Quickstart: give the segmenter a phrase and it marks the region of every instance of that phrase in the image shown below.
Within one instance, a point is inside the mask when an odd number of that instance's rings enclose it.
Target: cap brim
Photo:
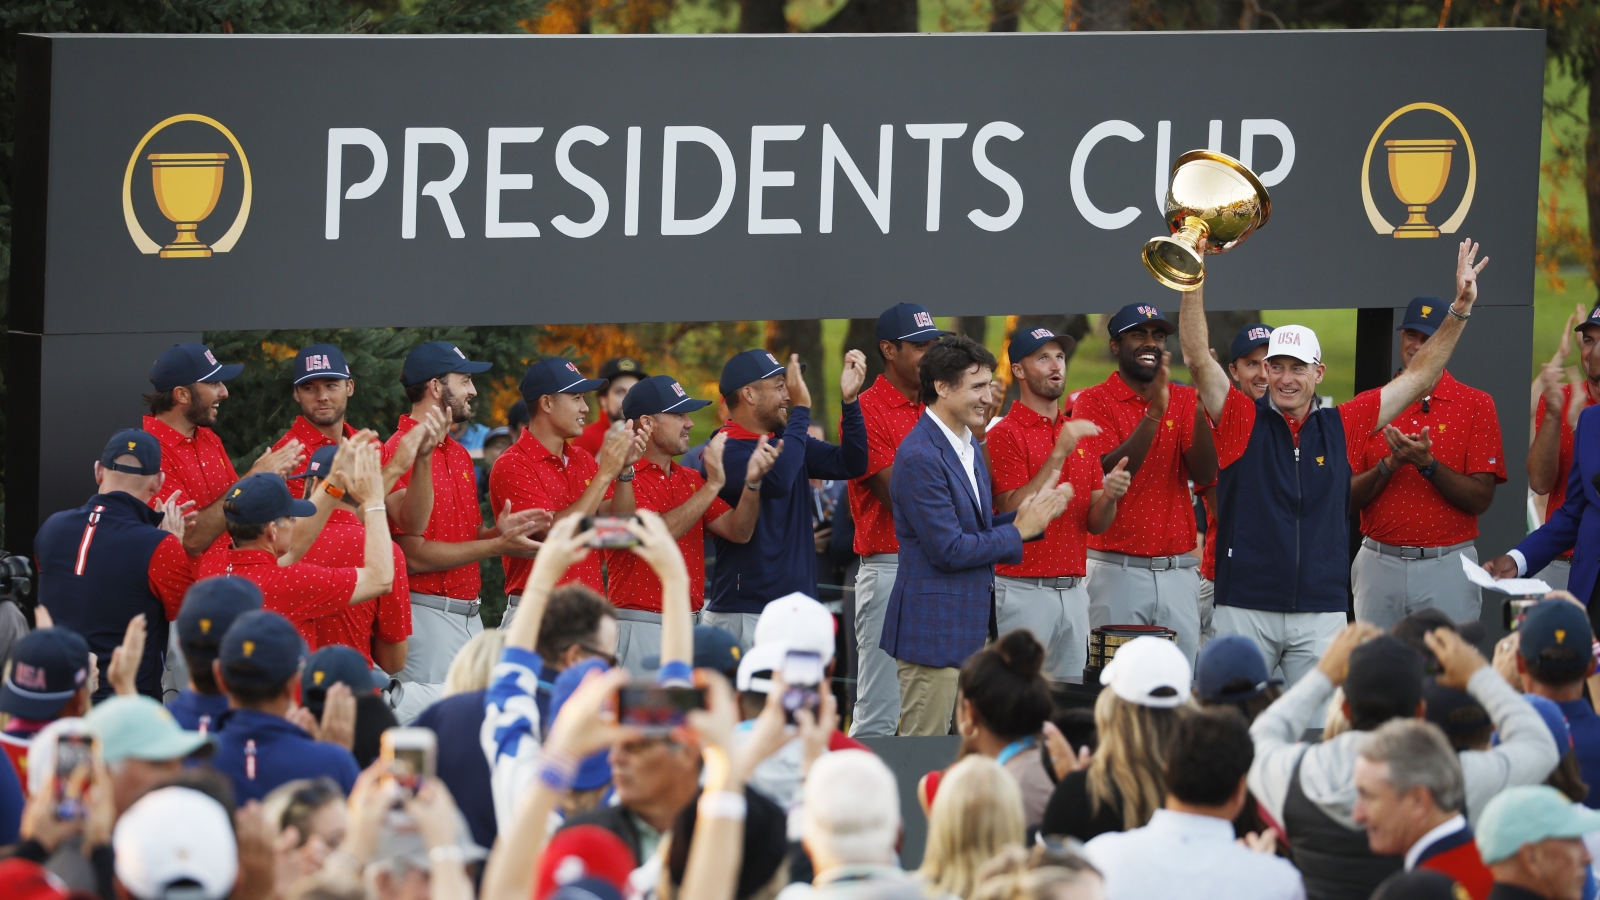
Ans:
[[[328,372],[319,372],[305,375],[297,379],[293,383],[294,386],[298,386],[308,381],[322,379],[345,380],[351,380],[352,376],[348,374],[344,374]]]
[[[1590,319],[1580,323],[1574,328],[1574,332],[1577,333],[1582,332],[1585,327],[1600,327],[1600,320]]]
[[[306,518],[314,516],[318,513],[316,506],[313,502],[299,499],[293,499],[288,514],[289,515],[296,518]]]
[[[934,327],[929,327],[896,337],[880,338],[890,340],[920,342],[934,340],[944,334],[950,333]]]
[[[142,742],[136,749],[124,755],[123,759],[137,759],[145,761],[163,761],[187,758],[210,744],[212,739],[207,735],[192,731],[174,730],[156,739]]]
[[[647,411],[630,410],[625,406],[623,410],[624,419],[633,419],[645,415],[670,414],[687,414],[704,408],[711,405],[711,401],[692,398],[684,398],[676,403],[663,409]]]
[[[1413,330],[1418,332],[1427,336],[1431,336],[1437,331],[1437,326],[1426,323],[1408,322],[1396,327],[1396,331]]]
[[[214,372],[198,380],[202,382],[220,382],[230,380],[241,374],[244,368],[244,364],[228,364],[219,366]]]
[[[53,720],[76,692],[66,692],[61,697],[54,693],[44,695],[26,696],[13,686],[8,679],[0,688],[0,711],[17,718],[33,720]]]
[[[1120,335],[1133,328],[1154,323],[1164,325],[1169,333],[1174,333],[1178,330],[1173,323],[1161,317],[1149,318],[1141,319],[1130,324],[1119,330],[1116,334]]]
[[[562,388],[554,393],[573,394],[582,394],[602,389],[609,383],[609,379],[583,379]]]
[[[454,367],[448,371],[452,372],[466,374],[479,374],[487,371],[491,369],[493,364],[489,362],[469,361],[458,362]]]

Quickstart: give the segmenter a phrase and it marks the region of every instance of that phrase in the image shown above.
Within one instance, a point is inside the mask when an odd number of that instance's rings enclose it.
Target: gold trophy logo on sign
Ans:
[[[122,204],[128,233],[141,253],[164,258],[205,258],[232,250],[246,226],[252,201],[253,183],[249,162],[238,139],[217,120],[199,114],[183,114],[165,119],[147,132],[134,149],[128,161],[122,186]],[[143,152],[148,144],[164,129],[181,122],[193,122],[209,126],[225,138],[235,152]],[[174,240],[164,245],[152,240],[139,221],[132,198],[136,172],[141,162],[149,165],[152,191],[159,211],[176,229]],[[207,243],[201,239],[199,228],[215,212],[225,184],[228,164],[236,159],[241,177],[242,195],[232,223],[222,235]]]
[[[1361,183],[1363,203],[1370,223],[1378,233],[1396,238],[1437,238],[1457,231],[1468,214],[1475,192],[1477,170],[1475,151],[1470,137],[1461,121],[1447,109],[1435,103],[1419,102],[1404,106],[1389,115],[1372,135],[1361,166]],[[1406,208],[1406,219],[1398,225],[1390,223],[1379,210],[1373,198],[1371,164],[1380,139],[1386,155],[1389,187],[1393,194]],[[1424,111],[1436,113],[1448,120],[1449,126],[1433,121],[1445,134],[1416,139],[1382,139],[1396,121],[1410,114]],[[1460,200],[1454,211],[1436,226],[1430,220],[1430,208],[1444,195],[1454,166],[1458,164],[1458,152],[1464,149],[1468,176]],[[1452,125],[1458,137],[1447,135]]]
[[[1181,155],[1174,163],[1165,203],[1165,218],[1173,236],[1157,236],[1143,246],[1143,262],[1152,275],[1166,287],[1188,292],[1197,289],[1205,279],[1204,257],[1229,251],[1270,219],[1271,198],[1255,174],[1239,160],[1216,151],[1194,150]],[[1199,246],[1205,241],[1203,254]]]

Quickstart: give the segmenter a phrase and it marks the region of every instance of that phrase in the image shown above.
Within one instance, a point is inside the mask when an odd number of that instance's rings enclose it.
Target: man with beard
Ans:
[[[1047,527],[1042,539],[1025,544],[1021,563],[1001,563],[995,567],[995,613],[999,634],[1021,627],[1031,631],[1049,653],[1042,672],[1055,682],[1081,676],[1087,660],[1089,595],[1083,583],[1086,572],[1086,537],[1107,531],[1116,515],[1118,500],[1127,491],[1131,478],[1122,462],[1105,474],[1089,440],[1100,431],[1091,421],[1070,418],[1057,406],[1064,389],[1067,354],[1076,342],[1042,327],[1014,334],[1007,354],[1020,395],[1005,417],[991,425],[986,435],[996,513],[1014,512],[1029,497],[1047,488],[1064,487],[1068,500],[1064,513]]]
[[[404,669],[398,676],[405,686],[396,717],[407,722],[439,695],[449,664],[464,643],[483,629],[479,615],[481,578],[477,561],[503,555],[533,557],[539,546],[530,536],[549,527],[550,515],[541,509],[512,513],[508,506],[498,511],[495,525],[484,528],[477,495],[474,465],[469,453],[445,431],[431,456],[427,473],[415,465],[396,481],[388,499],[390,529],[405,554],[410,584],[413,628]],[[426,342],[407,354],[400,378],[413,409],[399,420],[397,430],[383,448],[386,462],[393,459],[405,435],[438,409],[452,422],[469,421],[477,392],[471,376],[488,370],[492,364],[471,361],[451,342]],[[394,510],[424,508],[430,512],[419,520],[402,519]],[[413,491],[426,492],[426,504],[411,495]]]
[[[626,418],[622,411],[623,400],[632,386],[648,376],[637,360],[627,357],[617,357],[604,361],[597,378],[606,384],[596,394],[598,413],[594,421],[587,425],[581,435],[571,440],[571,445],[582,449],[596,457],[601,453],[606,435],[614,423],[622,422]]]
[[[1600,354],[1594,351],[1600,344],[1600,305],[1575,327],[1580,343],[1580,369],[1585,379],[1579,384],[1562,384],[1562,367],[1559,358],[1544,365],[1537,380],[1540,396],[1535,416],[1536,434],[1527,459],[1530,490],[1547,497],[1545,521],[1549,521],[1565,502],[1567,485],[1573,461],[1574,433],[1578,417],[1584,410],[1600,401]],[[1544,580],[1557,590],[1566,590],[1572,555],[1570,550],[1546,564],[1541,572],[1531,574]],[[1551,415],[1550,410],[1560,410],[1559,414]]]
[[[747,649],[753,642],[756,621],[768,601],[795,592],[807,594],[816,590],[816,560],[812,518],[813,498],[810,478],[845,479],[863,476],[868,464],[867,436],[857,396],[865,380],[865,356],[858,350],[847,351],[841,371],[841,444],[836,446],[808,436],[811,399],[798,355],[792,354],[787,368],[768,351],[752,348],[733,357],[722,369],[719,387],[731,416],[721,431],[727,435],[722,462],[728,483],[719,494],[730,507],[740,506],[743,492],[759,493],[761,508],[753,537],[743,545],[714,534],[715,566],[703,621],[731,631]],[[781,429],[782,452],[764,477],[756,478],[746,469],[764,440],[769,441]]]
[[[718,495],[727,483],[722,463],[727,434],[716,433],[702,454],[705,475],[672,460],[688,450],[693,422],[688,413],[710,405],[710,401],[690,398],[684,388],[668,375],[656,375],[635,383],[621,404],[621,419],[635,423],[649,438],[642,458],[633,465],[633,494],[637,508],[659,513],[679,548],[688,570],[690,610],[698,612],[705,598],[705,532],[737,545],[747,543],[754,531],[762,500],[757,492],[741,491],[738,508],[733,508]],[[641,673],[645,658],[661,656],[662,583],[643,559],[626,549],[605,552],[608,576],[607,595],[616,610],[619,634],[616,653],[621,664]],[[746,469],[746,480],[758,481],[772,468],[780,448],[761,437]]]
[[[1186,554],[1195,547],[1196,527],[1190,483],[1206,486],[1216,477],[1216,451],[1192,387],[1169,384],[1167,337],[1175,329],[1154,305],[1138,303],[1125,306],[1109,319],[1110,351],[1118,361],[1118,372],[1078,395],[1072,415],[1098,425],[1102,470],[1108,473],[1121,466],[1133,478],[1110,529],[1088,538],[1089,626],[1148,624],[1167,626],[1177,633],[1177,644],[1193,665],[1200,645],[1198,560]]]
[[[546,523],[570,516],[590,516],[603,513],[631,514],[634,508],[632,463],[642,455],[648,429],[635,429],[631,423],[605,433],[599,461],[587,451],[568,443],[583,433],[589,408],[583,394],[605,387],[602,380],[585,378],[572,362],[558,357],[535,362],[527,371],[519,386],[532,418],[520,438],[497,459],[490,478],[490,507],[518,512],[540,510]],[[502,555],[508,604],[505,616],[513,616],[533,564],[528,558],[510,553]],[[578,582],[604,596],[605,586],[598,554],[590,554],[566,570],[559,584]]]

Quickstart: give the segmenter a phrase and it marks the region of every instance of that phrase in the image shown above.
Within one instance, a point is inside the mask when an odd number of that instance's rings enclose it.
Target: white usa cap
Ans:
[[[1287,325],[1275,328],[1272,332],[1267,344],[1267,359],[1277,356],[1289,356],[1310,364],[1316,365],[1321,363],[1320,343],[1314,331],[1307,327],[1298,325]]]
[[[814,652],[820,655],[824,665],[833,660],[835,653],[835,622],[831,614],[821,603],[803,593],[795,592],[774,600],[767,604],[759,618],[754,633],[754,644],[758,646],[769,643],[782,642],[791,650]]]
[[[115,874],[131,895],[138,898],[163,897],[175,883],[186,881],[199,885],[195,895],[204,900],[221,900],[233,891],[238,872],[237,848],[232,825],[224,808],[211,797],[190,788],[173,786],[152,791],[133,804],[116,823],[111,843],[115,854]]]
[[[1141,706],[1156,708],[1175,708],[1187,702],[1191,692],[1191,668],[1183,652],[1171,640],[1150,636],[1141,636],[1116,648],[1115,654],[1101,672],[1101,682],[1122,699]]]

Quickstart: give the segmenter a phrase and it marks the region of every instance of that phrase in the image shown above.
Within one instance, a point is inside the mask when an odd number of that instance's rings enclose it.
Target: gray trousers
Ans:
[[[1435,608],[1445,613],[1453,621],[1475,621],[1479,619],[1482,597],[1480,588],[1468,581],[1463,569],[1462,556],[1477,566],[1478,560],[1475,547],[1469,546],[1433,559],[1405,559],[1374,550],[1364,542],[1352,564],[1351,575],[1356,619],[1387,630],[1403,617],[1424,608]]]
[[[442,695],[443,684],[450,665],[458,651],[475,635],[483,631],[481,619],[476,613],[470,616],[436,609],[415,603],[418,594],[414,593],[411,611],[413,631],[409,639],[406,665],[396,677],[403,685],[401,698],[395,710],[396,715],[402,725],[408,724],[424,709]]]
[[[1528,577],[1538,578],[1545,581],[1550,585],[1552,590],[1566,590],[1570,574],[1571,565],[1570,560],[1559,558],[1551,560],[1539,573],[1531,573]]]
[[[754,643],[756,626],[760,614],[720,612],[705,610],[701,614],[701,624],[718,627],[732,634],[738,641],[742,651],[747,651]]]
[[[1069,677],[1081,677],[1087,662],[1089,593],[1081,580],[1071,588],[1052,586],[1056,579],[1020,578],[996,576],[995,585],[997,627],[1001,634],[1020,628],[1030,631],[1048,651],[1042,674],[1051,680],[1062,681]]]
[[[1280,670],[1288,686],[1292,686],[1315,667],[1334,638],[1346,626],[1346,615],[1341,612],[1313,613],[1293,613],[1273,612],[1218,605],[1214,617],[1218,635],[1241,634],[1254,640],[1265,659],[1268,671]]]
[[[644,660],[648,657],[660,658],[662,627],[658,614],[652,622],[648,617],[652,614],[629,610],[617,610],[618,639],[615,653],[620,663],[635,675],[648,674],[651,670],[644,667]]]
[[[855,585],[855,634],[857,654],[857,697],[852,714],[850,737],[886,737],[895,735],[901,712],[900,683],[896,661],[879,647],[888,602],[897,576],[898,554],[877,554],[862,558],[857,574]]]
[[[1215,591],[1215,584],[1214,580],[1202,578],[1200,587],[1199,600],[1200,632],[1200,644],[1202,648],[1211,640],[1217,636],[1217,631],[1214,619],[1215,605],[1214,599]]]
[[[1091,552],[1088,564],[1089,624],[1091,628],[1109,625],[1141,624],[1166,626],[1176,631],[1176,642],[1193,667],[1199,650],[1200,628],[1200,581],[1197,566],[1157,570],[1095,559]]]
[[[169,700],[188,688],[189,675],[187,663],[179,644],[177,623],[173,621],[170,626],[168,647],[166,653],[162,682],[163,700]]]

